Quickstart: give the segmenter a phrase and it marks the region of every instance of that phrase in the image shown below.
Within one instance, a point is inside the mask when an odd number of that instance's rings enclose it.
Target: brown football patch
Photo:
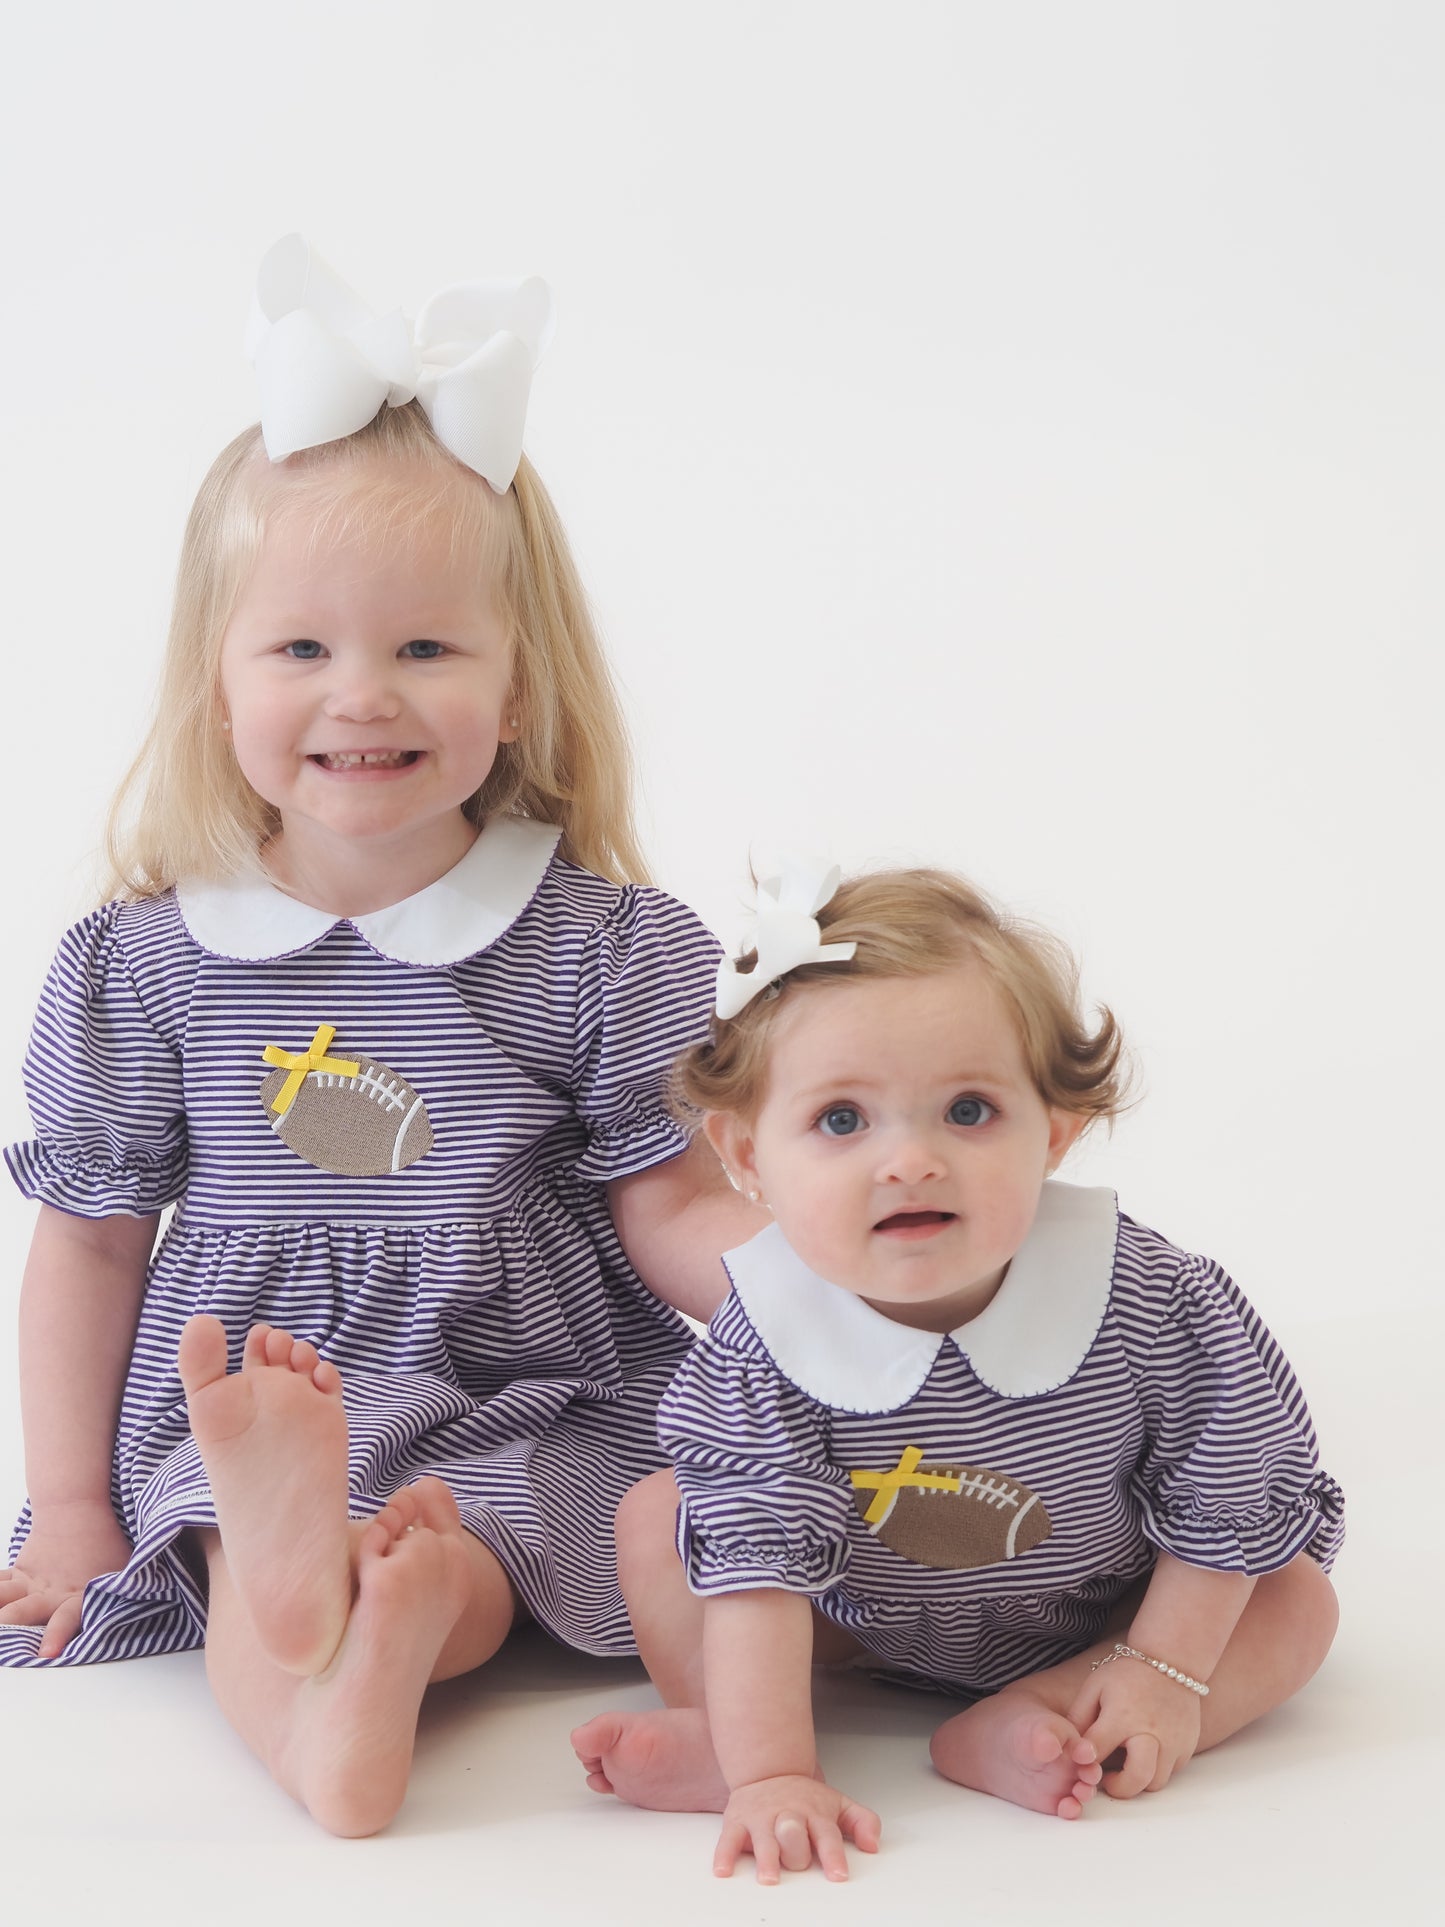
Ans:
[[[370,1058],[348,1052],[348,1060],[357,1064],[356,1076],[308,1071],[287,1111],[278,1117],[273,1107],[289,1074],[284,1068],[270,1071],[260,1084],[259,1097],[269,1122],[286,1144],[308,1163],[337,1176],[373,1176],[390,1174],[416,1163],[432,1149],[435,1141],[424,1101],[406,1079]]]
[[[900,1482],[890,1490],[885,1513],[869,1529],[884,1545],[915,1563],[942,1570],[964,1570],[1006,1562],[1042,1544],[1051,1534],[1052,1524],[1040,1498],[1017,1481],[984,1468],[944,1462],[921,1462],[914,1468],[919,1474],[946,1481],[951,1490]],[[855,1489],[854,1498],[859,1514],[865,1517],[879,1495],[875,1489]]]

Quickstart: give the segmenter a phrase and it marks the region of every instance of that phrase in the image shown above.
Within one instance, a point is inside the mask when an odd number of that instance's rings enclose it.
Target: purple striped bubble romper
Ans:
[[[692,1590],[703,1595],[773,1587],[806,1594],[889,1672],[906,1681],[979,1696],[1075,1654],[1102,1635],[1112,1610],[1149,1572],[1160,1548],[1201,1567],[1261,1575],[1306,1550],[1328,1569],[1342,1538],[1343,1495],[1318,1464],[1312,1421],[1288,1363],[1256,1314],[1222,1270],[1119,1214],[1112,1191],[1048,1182],[1032,1233],[979,1317],[947,1336],[901,1326],[807,1270],[773,1226],[725,1258],[733,1288],[703,1341],[683,1363],[660,1408],[660,1435],[682,1494],[677,1538]]]
[[[556,857],[557,831],[516,818],[495,819],[451,873],[406,902],[366,916],[336,920],[251,877],[97,910],[65,937],[42,997],[25,1073],[37,1137],[5,1153],[24,1194],[88,1218],[176,1209],[153,1260],[125,1390],[112,1472],[115,1510],[136,1549],[126,1571],[91,1581],[80,1631],[55,1665],[193,1648],[204,1639],[205,1597],[176,1543],[183,1528],[216,1522],[205,1474],[188,1429],[175,1352],[184,1321],[204,1310],[225,1322],[234,1370],[249,1326],[264,1320],[311,1340],[344,1374],[352,1517],[369,1517],[401,1486],[429,1472],[452,1486],[465,1522],[498,1556],[533,1616],[559,1640],[599,1655],[635,1650],[614,1569],[613,1512],[625,1489],[657,1466],[656,1402],[691,1341],[685,1323],[642,1288],[616,1241],[603,1184],[675,1156],[686,1143],[660,1095],[667,1066],[708,1024],[718,947],[690,910],[654,889],[614,886]],[[0,1664],[35,1665],[40,1628],[0,1626]],[[13,1560],[30,1528],[27,1507],[10,1544]]]

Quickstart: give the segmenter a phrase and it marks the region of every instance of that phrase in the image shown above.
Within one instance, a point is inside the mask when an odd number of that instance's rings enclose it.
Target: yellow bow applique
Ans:
[[[335,1034],[335,1026],[322,1025],[317,1028],[310,1045],[303,1054],[293,1054],[271,1045],[265,1047],[262,1054],[266,1064],[290,1071],[270,1107],[278,1115],[284,1115],[290,1108],[307,1074],[315,1071],[350,1077],[359,1075],[360,1066],[357,1062],[328,1058],[325,1053]]]
[[[849,1473],[854,1489],[875,1489],[875,1494],[863,1516],[866,1524],[874,1524],[885,1518],[894,1495],[903,1487],[925,1488],[954,1492],[961,1490],[961,1480],[957,1477],[920,1473],[916,1470],[923,1458],[922,1450],[910,1446],[904,1450],[896,1467],[887,1473],[854,1470]]]

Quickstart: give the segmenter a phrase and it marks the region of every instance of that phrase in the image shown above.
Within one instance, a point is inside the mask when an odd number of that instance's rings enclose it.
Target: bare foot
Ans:
[[[665,1811],[724,1812],[730,1793],[714,1754],[705,1714],[699,1709],[675,1709],[637,1714],[605,1713],[574,1730],[570,1740],[587,1773],[588,1786],[601,1793],[610,1793],[641,1807]]]
[[[299,1795],[315,1818],[332,1833],[348,1837],[368,1836],[387,1824],[402,1803],[411,1765],[418,1713],[435,1661],[469,1597],[472,1576],[466,1534],[449,1487],[429,1476],[399,1491],[356,1542],[358,1593],[337,1657],[326,1671],[303,1683],[295,1703],[295,1722],[279,1777]]]
[[[256,1325],[247,1337],[241,1372],[227,1375],[226,1335],[220,1320],[207,1315],[190,1318],[182,1333],[178,1357],[191,1425],[215,1497],[221,1541],[231,1573],[266,1654],[286,1672],[310,1676],[328,1665],[337,1651],[351,1605],[352,1589],[348,1530],[346,1429],[339,1372],[309,1344],[268,1326]]]
[[[1094,1797],[1101,1774],[1094,1747],[1066,1719],[1029,1694],[1015,1689],[985,1698],[940,1726],[931,1739],[931,1754],[937,1770],[958,1783],[1067,1820],[1080,1818],[1084,1805]]]

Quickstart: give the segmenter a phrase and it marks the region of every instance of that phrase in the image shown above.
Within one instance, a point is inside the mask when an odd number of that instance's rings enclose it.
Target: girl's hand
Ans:
[[[1113,1798],[1130,1798],[1144,1791],[1159,1791],[1194,1753],[1199,1743],[1202,1705],[1200,1696],[1141,1661],[1120,1656],[1092,1673],[1067,1714],[1083,1738],[1093,1743],[1101,1763],[1122,1746],[1126,1754],[1122,1767],[1103,1773],[1102,1790]]]
[[[731,1793],[712,1867],[717,1876],[730,1877],[741,1853],[752,1852],[758,1883],[778,1884],[781,1869],[804,1871],[816,1860],[827,1878],[838,1881],[849,1878],[844,1840],[869,1853],[878,1849],[881,1824],[878,1816],[817,1779],[789,1774],[739,1786]]]
[[[30,1533],[14,1567],[0,1572],[0,1623],[46,1626],[38,1652],[41,1658],[53,1658],[63,1650],[80,1625],[83,1590],[92,1578],[123,1569],[133,1550],[107,1502],[81,1501],[42,1509],[35,1514]]]

